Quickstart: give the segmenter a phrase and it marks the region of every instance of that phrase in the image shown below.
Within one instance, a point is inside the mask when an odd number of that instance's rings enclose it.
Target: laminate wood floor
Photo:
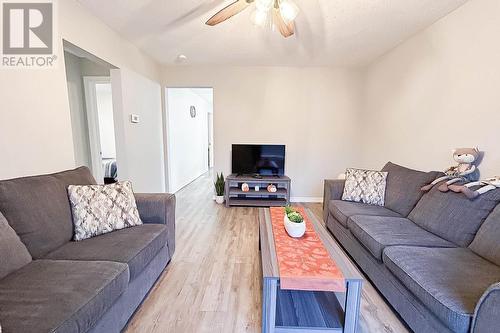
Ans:
[[[159,333],[196,333],[211,332],[218,333],[261,332],[261,272],[258,245],[258,224],[256,208],[226,208],[213,202],[212,179],[210,174],[206,174],[177,193],[176,228],[176,251],[171,262],[129,324],[126,333]],[[365,333],[404,333],[408,331],[369,282],[365,282],[363,291],[360,332]],[[313,210],[321,220],[321,204],[303,204]]]

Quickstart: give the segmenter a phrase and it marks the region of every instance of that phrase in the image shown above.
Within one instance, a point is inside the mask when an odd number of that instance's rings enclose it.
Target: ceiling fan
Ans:
[[[218,12],[205,23],[210,26],[214,26],[227,20],[228,19],[241,12],[255,2],[255,8],[252,14],[252,20],[255,25],[263,27],[269,24],[275,26],[285,38],[287,38],[293,35],[295,30],[295,26],[294,21],[300,10],[292,0],[237,0],[232,3]]]

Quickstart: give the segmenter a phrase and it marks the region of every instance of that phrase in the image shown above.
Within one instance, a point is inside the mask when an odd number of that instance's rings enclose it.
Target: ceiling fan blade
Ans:
[[[275,25],[283,36],[283,37],[287,38],[293,35],[294,35],[294,23],[295,22],[291,21],[287,23],[283,18],[279,10],[280,9],[274,9],[273,15],[274,17],[274,23]]]
[[[249,2],[246,1],[248,0],[238,0],[229,5],[223,9],[221,10],[209,19],[206,23],[207,25],[214,26],[225,21],[235,15],[239,13],[245,9],[249,6]]]

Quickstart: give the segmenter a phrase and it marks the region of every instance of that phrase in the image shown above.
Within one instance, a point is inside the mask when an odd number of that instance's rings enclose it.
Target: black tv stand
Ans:
[[[268,176],[260,175],[258,179],[255,174],[249,176],[232,174],[226,178],[225,189],[225,199],[227,207],[234,206],[248,206],[261,207],[284,206],[288,205],[290,201],[291,179],[286,176]],[[267,192],[267,186],[273,183],[277,188],[277,192],[273,193]],[[246,192],[242,192],[241,185],[246,182],[250,187],[250,191]],[[256,185],[260,187],[259,191],[255,190]]]

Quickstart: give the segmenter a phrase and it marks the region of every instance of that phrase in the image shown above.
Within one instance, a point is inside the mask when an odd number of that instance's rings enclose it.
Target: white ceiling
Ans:
[[[250,21],[251,8],[215,27],[206,26],[204,22],[216,12],[235,0],[78,0],[116,31],[163,64],[176,64],[179,53],[188,56],[187,64],[261,65],[318,66],[322,65],[357,66],[365,65],[460,6],[468,0],[295,0],[302,10],[296,21],[297,34],[289,39],[282,38],[278,33],[256,27]]]

